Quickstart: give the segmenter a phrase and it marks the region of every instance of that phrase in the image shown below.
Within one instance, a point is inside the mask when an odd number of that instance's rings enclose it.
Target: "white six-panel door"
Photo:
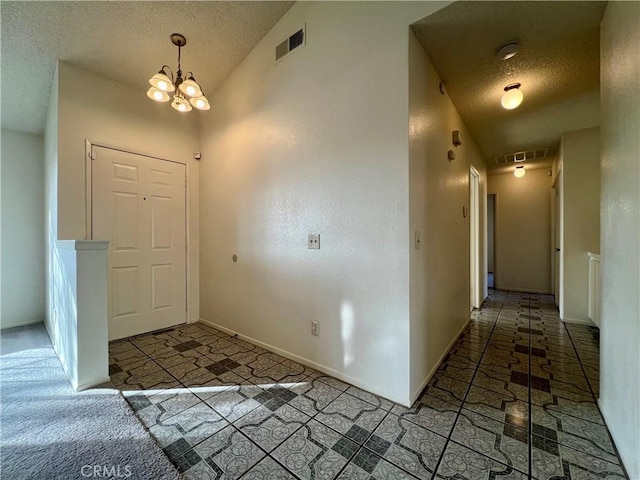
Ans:
[[[172,326],[186,322],[186,268],[185,165],[92,145],[92,238],[109,240],[108,272],[109,280],[109,339],[112,340]]]

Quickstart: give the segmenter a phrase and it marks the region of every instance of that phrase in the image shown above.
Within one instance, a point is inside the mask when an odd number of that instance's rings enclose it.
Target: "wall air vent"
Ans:
[[[295,49],[302,46],[306,45],[306,25],[305,25],[288,38],[286,39],[276,46],[275,51],[275,57],[276,63]]]
[[[527,160],[540,160],[546,158],[550,152],[550,148],[540,148],[533,150],[523,151],[500,155],[494,157],[494,163],[497,165],[507,165],[512,163],[516,163],[523,162]]]

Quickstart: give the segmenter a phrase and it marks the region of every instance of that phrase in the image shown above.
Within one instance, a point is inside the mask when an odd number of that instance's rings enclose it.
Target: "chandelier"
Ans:
[[[188,72],[185,79],[183,81],[181,66],[181,48],[186,45],[186,39],[182,34],[174,33],[170,37],[173,44],[178,47],[178,65],[176,74],[174,79],[173,72],[169,66],[163,65],[159,72],[152,77],[149,81],[151,87],[147,92],[147,96],[151,99],[158,102],[167,102],[171,99],[169,94],[174,92],[171,106],[175,109],[181,112],[187,112],[192,110],[192,106],[200,110],[210,110],[210,104],[204,95],[201,87],[195,80],[192,72]]]

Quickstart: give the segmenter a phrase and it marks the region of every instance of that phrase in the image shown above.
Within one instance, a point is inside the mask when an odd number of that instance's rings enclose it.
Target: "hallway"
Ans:
[[[110,344],[111,382],[126,395],[130,405],[185,478],[372,479],[526,479],[626,478],[596,404],[598,381],[598,329],[561,323],[551,296],[492,291],[413,408],[407,409],[202,324],[193,324]]]

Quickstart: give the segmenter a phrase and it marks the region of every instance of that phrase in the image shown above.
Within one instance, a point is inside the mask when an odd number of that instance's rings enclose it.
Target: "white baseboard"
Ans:
[[[494,287],[495,290],[505,291],[509,291],[523,293],[530,293],[548,295],[553,295],[553,293],[548,291],[539,290],[531,289],[525,289],[513,287],[500,286],[498,289],[498,287]]]
[[[12,322],[8,324],[5,323],[0,329],[0,330],[4,330],[13,328],[26,326],[41,323],[43,323],[43,320],[26,320],[28,321],[24,321]]]
[[[567,317],[561,318],[561,320],[566,323],[575,324],[579,324],[591,326],[597,326],[592,320],[588,319],[578,319]]]
[[[414,391],[411,396],[411,405],[417,400],[419,396],[438,369],[443,360],[460,337],[463,332],[467,327],[472,320],[468,319],[461,328],[457,334],[450,343],[447,347],[434,366],[427,375],[417,390]]]
[[[110,377],[108,376],[102,380],[90,382],[77,387],[75,387],[75,391],[78,392],[97,386],[105,383],[110,382]]]
[[[222,331],[230,335],[236,335],[242,339],[306,366],[314,369],[348,383],[364,390],[374,393],[379,396],[400,404],[406,406],[406,399],[389,397],[379,394],[374,387],[356,378],[350,376],[326,366],[313,361],[256,339],[239,333],[228,328],[205,319],[201,317],[200,322]]]

